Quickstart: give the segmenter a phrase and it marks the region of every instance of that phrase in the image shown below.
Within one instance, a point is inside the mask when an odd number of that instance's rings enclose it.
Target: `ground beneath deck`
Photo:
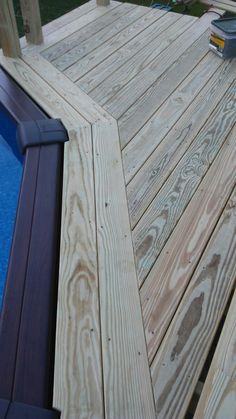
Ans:
[[[236,274],[235,210],[236,136],[236,60],[224,61],[208,50],[209,23],[218,16],[210,12],[200,18],[161,11],[126,3],[112,2],[108,8],[96,8],[95,2],[90,2],[45,29],[44,46],[23,48],[21,83],[28,67],[49,86],[51,95],[57,94],[56,99],[47,105],[47,111],[56,106],[59,113],[58,104],[62,99],[72,107],[71,115],[77,112],[93,126],[90,133],[71,134],[71,148],[65,161],[65,206],[62,231],[61,289],[59,293],[58,353],[56,357],[55,404],[67,419],[95,417],[146,419],[156,417],[165,419],[184,418],[233,288]],[[101,127],[92,113],[96,107],[108,124]],[[91,153],[92,161],[88,162],[82,153]],[[79,244],[82,235],[86,236],[83,246]],[[95,228],[89,231],[93,216]],[[40,99],[45,106],[46,95]],[[138,279],[139,295],[135,293]],[[81,207],[86,215],[80,216]],[[127,245],[131,231],[132,240]],[[86,178],[84,170],[91,174]]]

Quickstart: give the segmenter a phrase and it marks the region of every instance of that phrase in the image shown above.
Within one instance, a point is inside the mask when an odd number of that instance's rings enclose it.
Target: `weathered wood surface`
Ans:
[[[84,75],[88,73],[88,71],[92,69],[102,62],[108,57],[113,54],[118,50],[124,45],[128,43],[145,29],[158,19],[160,18],[160,14],[155,10],[151,10],[136,20],[127,27],[119,32],[114,36],[110,39],[109,39],[77,62],[76,67],[77,77],[81,78]]]
[[[41,19],[39,4],[39,0],[20,0],[20,4],[22,15],[25,35],[28,42],[37,45],[42,43],[43,39]]]
[[[135,132],[138,134],[127,145],[122,152],[126,182],[128,183],[161,142],[172,126],[186,109],[207,81],[206,67],[210,68],[212,62],[212,69],[209,71],[211,76],[222,63],[210,53],[204,58],[207,53],[205,45],[208,36],[207,32],[193,48],[188,49],[181,60],[175,65],[156,83],[136,102],[135,109],[130,110],[131,117],[127,120],[123,119],[121,125],[119,124],[121,139],[121,146],[125,146]],[[196,51],[193,58],[192,51]],[[199,80],[199,86],[195,81]],[[199,69],[199,76],[197,69]]]
[[[236,353],[235,349],[236,345],[236,293],[234,290],[234,295],[230,306],[218,344],[207,376],[196,412],[193,419],[203,419],[223,418],[234,419],[236,416]],[[233,208],[236,212],[236,195],[235,200],[230,202]]]
[[[236,13],[236,6],[235,1],[229,0],[201,0],[201,4],[202,3],[212,6],[216,7],[225,11],[229,11],[235,13]]]
[[[106,120],[111,118],[108,113],[104,110],[78,87],[74,84],[50,63],[41,56],[34,51],[31,51],[23,55],[22,58],[26,64],[35,71],[36,75],[37,74],[63,97],[63,99],[73,106],[74,109],[85,118],[88,122],[93,123],[99,120]]]
[[[153,33],[153,38],[149,45],[144,47],[120,68],[112,73],[108,78],[90,93],[91,98],[92,97],[102,105],[104,105],[118,95],[129,82],[132,83],[141,72],[144,71],[147,66],[150,66],[153,60],[158,59],[162,52],[170,46],[173,41],[185,31],[185,29],[192,25],[192,20],[189,16],[182,17],[175,14],[166,14],[161,21],[155,25],[155,30]],[[166,36],[165,27],[165,22],[168,28],[168,37]],[[110,110],[111,114],[113,112],[111,108]]]
[[[192,278],[189,286],[183,298],[151,367],[151,371],[154,389],[154,394],[158,418],[182,419],[185,415],[191,397],[205,361],[231,291],[235,281],[236,269],[235,259],[236,245],[236,220],[235,203],[236,195],[234,190],[209,242],[204,252],[200,262]],[[235,130],[229,140],[234,142]]]
[[[98,123],[93,126],[94,166],[94,173],[96,208],[97,230],[98,262],[100,302],[102,341],[103,368],[104,378],[104,397],[105,413],[107,418],[155,418],[153,398],[145,341],[134,259],[122,165],[117,124],[113,123]]]
[[[110,0],[96,0],[97,4],[97,6],[108,6],[110,4]]]
[[[233,80],[236,69],[236,64],[225,61],[223,65],[215,73],[196,97],[180,118],[164,138],[127,186],[127,192],[129,209],[131,224],[133,227],[137,223],[162,186],[197,134],[217,105],[222,99],[230,84]],[[125,161],[123,158],[123,164],[125,168]]]
[[[137,272],[140,284],[142,283],[151,269],[166,241],[175,227],[185,208],[188,204],[201,181],[219,151],[236,119],[235,108],[236,98],[235,81],[222,100],[195,139],[168,179],[163,187],[156,196],[147,210],[133,231],[133,240],[135,251]]]
[[[77,31],[78,31],[87,25],[90,24],[100,17],[107,14],[113,9],[120,6],[119,2],[112,1],[110,5],[106,7],[97,7],[84,15],[81,16],[74,20],[70,24],[69,22],[63,26],[60,26],[60,28],[51,32],[48,36],[44,38],[44,44],[36,48],[37,52],[44,51],[47,49],[49,50],[48,53],[50,56],[51,50],[53,50],[56,44],[65,39]],[[34,47],[30,49],[35,49],[35,45]],[[50,57],[45,57],[48,58]]]
[[[158,27],[163,25],[162,20],[159,20],[167,13],[164,11],[155,9],[150,12],[132,26],[136,29],[132,31],[128,27],[125,31],[129,32],[127,43],[122,44],[124,31],[119,35],[117,35],[118,39],[118,45],[116,40],[112,39],[107,41],[105,44],[89,55],[80,61],[79,79],[77,83],[85,92],[89,93],[116,70],[120,67],[130,58],[134,55],[141,49],[149,44],[155,37],[155,31],[156,27],[155,23],[158,19]],[[112,54],[106,58],[106,56],[112,49]],[[134,39],[130,38],[135,32]],[[140,33],[136,32],[140,27]],[[88,67],[86,72],[86,62]]]
[[[133,141],[128,146],[124,153],[128,155],[130,147],[132,150],[132,144],[135,144],[140,141],[138,134],[139,134],[146,123],[151,125],[152,117],[160,107],[164,101],[178,86],[189,74],[208,51],[208,45],[209,31],[206,31],[193,45],[189,47],[175,63],[165,72],[161,76],[121,117],[118,122],[122,148],[124,148],[130,141],[134,137]],[[133,176],[133,169],[130,173],[128,168],[126,176],[128,182],[129,176]]]
[[[84,57],[92,51],[103,44],[112,37],[116,35],[129,26],[138,19],[144,15],[148,13],[147,7],[136,7],[136,8],[125,14],[119,18],[116,22],[100,31],[98,35],[93,36],[89,41],[71,50],[64,56],[60,57],[61,58],[53,63],[72,80],[77,79],[79,74],[80,64],[78,68],[77,64],[80,59]]]
[[[19,39],[15,16],[12,0],[1,0],[0,3],[0,44],[2,49],[5,56],[12,57],[18,57],[21,53]]]
[[[121,16],[126,13],[133,8],[126,7],[124,11],[122,11],[123,7],[120,7],[119,4],[115,3],[113,8],[108,10],[105,8],[100,9],[96,9],[86,15],[82,17],[82,23],[89,15],[94,15],[94,17],[91,21],[91,23],[83,25],[76,30],[71,34],[69,34],[61,40],[53,45],[42,53],[43,56],[50,61],[57,63],[57,61],[67,53],[75,48],[79,48],[82,43],[82,46],[84,42],[92,37],[97,34],[99,35],[100,31],[105,29],[108,26],[117,20]],[[101,12],[99,13],[96,17],[96,12]]]
[[[151,363],[155,355],[181,299],[200,258],[203,251],[210,237],[216,223],[229,197],[235,182],[235,171],[236,165],[235,158],[236,152],[234,143],[231,137],[230,148],[226,142],[224,148],[212,165],[203,180],[177,226],[162,251],[141,289],[140,293],[142,305],[145,330],[148,349],[149,360]],[[229,171],[225,171],[226,164]]]
[[[104,104],[105,109],[118,119],[158,78],[162,74],[183,54],[186,49],[196,41],[209,26],[213,16],[211,12],[202,16],[198,21],[194,23],[178,37],[177,33],[176,35],[177,39],[173,40],[169,48],[166,49],[159,55],[134,78],[116,94]]]

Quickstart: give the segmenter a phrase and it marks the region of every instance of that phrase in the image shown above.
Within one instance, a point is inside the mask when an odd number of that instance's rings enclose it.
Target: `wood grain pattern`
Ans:
[[[108,57],[113,54],[132,39],[137,37],[137,35],[150,25],[157,20],[160,16],[155,10],[151,10],[146,13],[142,16],[136,20],[123,30],[119,32],[114,36],[92,51],[83,58],[78,61],[76,66],[77,70],[77,74],[80,78],[102,62]]]
[[[18,57],[21,53],[18,33],[15,16],[12,0],[0,0],[0,31],[1,47],[5,56],[14,57]]]
[[[54,387],[54,407],[62,411],[62,418],[66,419],[89,418],[103,418],[103,399],[100,342],[99,308],[98,293],[97,260],[95,213],[93,172],[92,141],[90,126],[76,130],[70,130],[70,142],[65,144],[64,167],[63,194],[60,271],[59,280],[56,348]]]
[[[137,133],[137,137],[127,148],[127,155],[129,149],[138,139],[139,132],[142,131],[143,125],[149,122],[151,126],[152,117],[157,111],[162,104],[168,97],[190,73],[208,51],[208,45],[209,31],[206,31],[192,46],[188,48],[174,64],[126,111],[118,121],[120,135],[122,148],[124,148]]]
[[[37,45],[42,43],[43,39],[41,19],[39,5],[39,1],[37,0],[20,0],[20,4],[22,15],[24,27],[25,35],[28,42]]]
[[[22,58],[27,65],[34,70],[35,74],[37,74],[46,82],[67,102],[81,115],[85,118],[88,122],[93,123],[99,120],[104,120],[111,119],[110,115],[97,104],[86,94],[77,86],[75,85],[66,77],[51,64],[40,55],[34,52],[26,51]]]
[[[80,75],[80,65],[79,60],[83,58],[92,51],[98,47],[102,45],[108,40],[119,33],[126,28],[131,24],[144,15],[148,13],[148,9],[145,7],[140,7],[140,6],[132,10],[128,13],[126,13],[117,20],[116,22],[100,31],[99,34],[93,37],[88,41],[84,44],[80,45],[72,50],[67,54],[58,60],[53,62],[56,66],[66,74],[70,79],[74,81],[78,79],[78,75]],[[124,10],[123,6],[121,10]]]
[[[149,45],[144,47],[121,67],[112,73],[109,77],[90,93],[91,96],[102,105],[103,105],[119,93],[126,84],[130,81],[135,80],[139,73],[147,66],[163,51],[173,42],[175,38],[181,34],[184,30],[192,24],[192,20],[187,17],[181,17],[167,13],[163,18],[155,27],[157,31],[153,34],[153,38]],[[168,28],[168,37],[166,37],[165,26],[165,21]]]
[[[96,8],[96,0],[91,0],[79,7],[75,9],[74,9],[67,13],[44,25],[42,29],[43,32],[43,36],[46,37],[53,32],[62,28],[62,27],[84,15],[91,11],[91,10]],[[28,45],[25,36],[20,39],[20,44],[22,49],[26,48]]]
[[[130,58],[146,45],[148,45],[155,37],[155,33],[156,25],[151,23],[152,18],[153,16],[154,23],[166,14],[167,12],[155,9],[153,10],[144,17],[145,21],[151,25],[142,31],[139,35],[136,34],[135,38],[130,41],[124,45],[111,55],[99,64],[93,69],[89,71],[82,77],[80,77],[77,83],[84,91],[88,93],[96,87],[116,70],[123,65]],[[103,51],[103,47],[95,53],[95,60],[99,58],[100,54],[102,55]],[[91,60],[89,60],[89,66],[91,67],[93,62],[91,55]],[[158,23],[158,27],[163,24],[161,19]],[[80,63],[84,63],[82,59]],[[108,46],[110,43],[108,40]],[[106,50],[106,45],[104,47]],[[88,55],[88,59],[90,58]]]
[[[189,146],[212,112],[223,97],[233,79],[236,68],[236,64],[225,61],[207,83],[169,132],[164,138],[127,186],[127,192],[131,226],[135,226],[170,174]],[[123,164],[125,168],[125,161],[123,157]]]
[[[88,40],[96,34],[99,36],[100,31],[103,30],[112,23],[116,21],[121,16],[126,13],[133,8],[125,7],[124,9],[120,6],[114,8],[110,10],[105,8],[100,9],[108,12],[101,14],[96,19],[85,25],[79,28],[71,34],[63,39],[55,45],[43,52],[43,56],[51,62],[60,59],[65,54],[84,43],[84,41]],[[92,11],[95,13],[96,9]]]
[[[207,174],[204,178],[176,228],[167,242],[149,275],[143,285],[140,292],[148,352],[150,363],[152,361],[164,336],[187,285],[195,269],[203,251],[208,241],[220,215],[226,204],[235,183],[235,177],[236,163],[235,159],[236,153],[233,136],[231,136],[229,146],[226,142],[223,149],[210,168]],[[228,171],[224,170],[227,164]]]
[[[224,418],[234,419],[236,415],[236,354],[235,350],[236,342],[236,317],[235,313],[236,307],[236,291],[234,293],[219,341],[206,379],[197,409],[194,416],[194,419]],[[234,202],[232,201],[232,206],[236,207],[236,198]]]
[[[155,58],[152,62],[136,75],[135,79],[132,80],[110,99],[104,105],[105,109],[118,119],[163,73],[183,54],[186,49],[196,41],[209,26],[212,19],[212,13],[207,13],[201,17],[198,21],[194,23],[179,36],[176,34],[177,39],[172,40],[171,45]]]
[[[158,418],[183,419],[185,414],[200,373],[206,359],[208,352],[236,278],[235,254],[236,250],[236,214],[235,207],[236,191],[235,189],[228,203],[204,252],[200,262],[192,278],[189,286],[184,296],[152,365],[151,369],[156,407]]]
[[[164,137],[170,130],[174,124],[183,113],[208,80],[207,66],[209,70],[209,79],[221,64],[219,60],[210,53],[203,59],[206,54],[204,42],[207,38],[207,33],[201,43],[193,60],[192,55],[192,51],[188,50],[189,54],[184,55],[188,59],[179,62],[183,65],[174,67],[169,77],[168,72],[166,78],[155,85],[139,100],[136,108],[137,112],[136,121],[137,128],[135,128],[135,120],[126,121],[127,135],[124,126],[122,128],[121,145],[125,145],[134,130],[146,123],[138,132],[136,136],[128,144],[124,149],[122,153],[126,182],[128,183],[162,141]],[[153,115],[147,122],[145,119]],[[179,74],[173,78],[173,73]],[[179,67],[182,67],[182,71],[179,71]]]
[[[39,52],[43,51],[50,48],[50,52],[52,46],[54,50],[54,45],[71,35],[75,32],[81,29],[92,22],[94,22],[100,17],[106,14],[111,10],[115,8],[120,6],[120,2],[112,1],[110,5],[106,7],[97,7],[86,14],[81,16],[77,19],[70,22],[56,30],[47,35],[44,39],[44,44],[36,47],[32,45],[31,49],[35,50],[35,49]]]
[[[119,142],[117,123],[98,123],[93,126],[94,162],[96,207],[97,225],[98,263],[101,319],[103,368],[104,376],[104,392],[105,414],[108,419],[127,418],[155,418],[154,404],[146,348],[134,259],[129,221]]]
[[[235,109],[236,98],[235,81],[223,99],[195,139],[163,187],[157,195],[133,231],[133,240],[135,251],[137,272],[140,284],[143,282],[172,231],[201,181],[220,149],[236,120]]]

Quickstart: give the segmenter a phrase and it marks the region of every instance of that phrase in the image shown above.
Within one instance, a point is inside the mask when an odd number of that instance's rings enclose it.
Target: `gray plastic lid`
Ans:
[[[228,34],[235,34],[236,36],[236,18],[219,18],[221,19],[214,20],[210,23],[216,27]]]

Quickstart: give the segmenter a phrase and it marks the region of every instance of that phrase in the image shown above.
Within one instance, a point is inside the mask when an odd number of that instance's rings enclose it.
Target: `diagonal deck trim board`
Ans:
[[[112,73],[109,77],[90,93],[91,97],[99,103],[103,105],[119,93],[126,84],[135,79],[140,72],[144,69],[172,43],[176,37],[183,33],[186,28],[192,25],[192,20],[187,16],[180,16],[168,12],[155,26],[153,33],[153,39],[136,54],[121,67]],[[166,35],[165,29],[168,28],[168,38]]]
[[[58,299],[56,345],[54,387],[54,407],[62,411],[62,419],[95,418],[104,418],[103,405],[103,390],[101,365],[99,308],[98,293],[97,258],[95,213],[93,171],[93,161],[91,127],[70,130],[70,141],[65,144],[64,163],[62,223]]]
[[[65,73],[70,78],[70,72],[76,71],[76,62],[85,56],[106,41],[123,29],[133,21],[131,20],[135,20],[139,17],[148,12],[148,9],[143,7],[136,7],[133,5],[128,3],[123,6],[119,7],[112,11],[114,15],[112,19],[106,21],[106,26],[103,22],[102,28],[98,32],[93,35],[94,30],[95,26],[92,24],[92,32],[88,38],[88,34],[85,40],[81,41],[79,37],[75,38],[74,45],[70,45],[69,50],[61,54],[57,59],[52,61],[55,66],[62,71],[66,70]]]
[[[164,84],[160,83],[159,88],[155,89],[157,94],[155,97],[155,108],[159,105],[158,109],[151,118],[138,133],[128,144],[125,148],[122,153],[124,169],[127,184],[138,171],[160,143],[183,113],[198,94],[210,78],[222,63],[218,58],[210,52],[206,55],[205,47],[197,49],[196,59],[188,59],[183,61],[183,67],[185,67],[185,71],[179,72],[177,66],[176,71],[183,76],[176,76],[176,83],[173,83],[168,77],[165,81]],[[139,108],[137,114],[138,122],[135,123],[140,126],[142,119],[142,115]],[[125,131],[122,130],[123,134],[121,144],[125,137]],[[143,113],[145,117],[145,105],[144,103]],[[206,33],[204,40],[208,37]],[[147,97],[144,102],[148,102]],[[127,137],[129,138],[129,128]],[[132,126],[134,129],[134,120]],[[176,86],[180,80],[180,84]]]
[[[36,50],[34,51],[40,52],[50,48],[75,32],[81,29],[92,22],[94,22],[100,17],[108,13],[113,9],[117,7],[120,7],[120,3],[115,1],[111,1],[110,5],[103,7],[97,7],[88,13],[69,23],[59,29],[54,31],[46,36],[44,43],[39,46],[29,45],[28,44],[27,49]]]
[[[91,98],[59,71],[50,63],[46,60],[40,55],[34,52],[28,52],[26,51],[22,58],[26,64],[30,67],[50,86],[66,101],[89,122],[93,123],[99,120],[105,120],[113,118],[96,103]]]
[[[235,81],[228,90],[224,97],[200,132],[196,137],[191,145],[149,207],[133,231],[133,238],[136,260],[136,266],[140,284],[143,282],[154,263],[169,236],[175,227],[185,208],[188,204],[201,181],[220,149],[236,120],[235,108],[236,104],[236,98]]]
[[[151,10],[146,13],[137,19],[124,29],[119,32],[94,50],[81,59],[76,63],[76,70],[77,78],[80,78],[88,73],[92,69],[98,65],[108,57],[113,54],[118,50],[124,45],[134,38],[136,38],[138,34],[151,25],[155,21],[160,18],[160,14],[155,10]]]
[[[78,72],[79,76],[77,83],[84,91],[88,93],[96,87],[135,54],[142,48],[155,38],[155,21],[160,20],[157,25],[161,25],[161,19],[167,12],[153,8],[149,13],[112,39],[80,61],[78,64],[80,67]]]
[[[93,135],[95,186],[97,229],[98,261],[101,322],[103,367],[104,379],[105,416],[110,419],[125,418],[155,418],[154,404],[148,363],[138,288],[136,275],[124,181],[119,142],[117,123],[97,123],[92,127]]]
[[[127,194],[131,226],[135,226],[149,205],[163,185],[195,137],[217,105],[222,99],[229,86],[235,77],[236,67],[236,62],[225,61],[218,71],[214,74],[181,117],[145,163],[130,182],[127,187]]]
[[[14,80],[19,83],[22,88],[41,106],[48,115],[54,118],[61,118],[65,122],[67,130],[72,126],[80,125],[85,126],[90,124],[64,100],[57,94],[53,88],[52,88],[40,77],[21,59],[9,59],[0,54],[0,63],[5,70],[11,75]]]
[[[236,246],[236,218],[235,205],[236,193],[235,189],[220,219],[189,285],[154,361],[151,368],[157,414],[160,419],[180,419],[184,418],[189,402],[202,369],[228,299],[236,278],[236,266],[235,262]]]
[[[213,15],[211,12],[204,15],[181,35],[166,49],[159,55],[134,78],[125,86],[104,105],[105,109],[109,112],[116,118],[120,118],[123,113],[157,80],[184,52],[187,48],[195,42],[209,26]]]
[[[151,124],[153,115],[155,119],[155,115],[162,104],[169,96],[188,75],[194,68],[209,50],[208,47],[209,32],[207,29],[203,34],[193,45],[189,47],[173,65],[126,111],[119,120],[118,124],[122,148],[124,148],[130,141],[134,137],[133,141],[128,145],[126,155],[130,147],[138,141],[140,141],[139,132],[141,131],[145,124]],[[214,57],[212,52],[210,56]]]
[[[232,134],[229,144],[225,143],[223,147],[222,151],[213,163],[184,213],[183,216],[162,251],[142,287],[140,294],[141,298],[144,322],[148,351],[149,361],[151,363],[166,332],[177,307],[194,271],[204,249],[235,184],[236,162],[236,150],[233,136]],[[227,164],[227,172],[225,169]]]
[[[232,300],[216,350],[201,395],[194,417],[194,419],[210,419],[214,417],[231,418],[233,419],[236,415],[236,400],[235,396],[236,392],[236,358],[235,354],[236,336],[236,291],[234,291],[234,295]],[[236,194],[235,197],[235,201],[231,204],[236,206]]]

